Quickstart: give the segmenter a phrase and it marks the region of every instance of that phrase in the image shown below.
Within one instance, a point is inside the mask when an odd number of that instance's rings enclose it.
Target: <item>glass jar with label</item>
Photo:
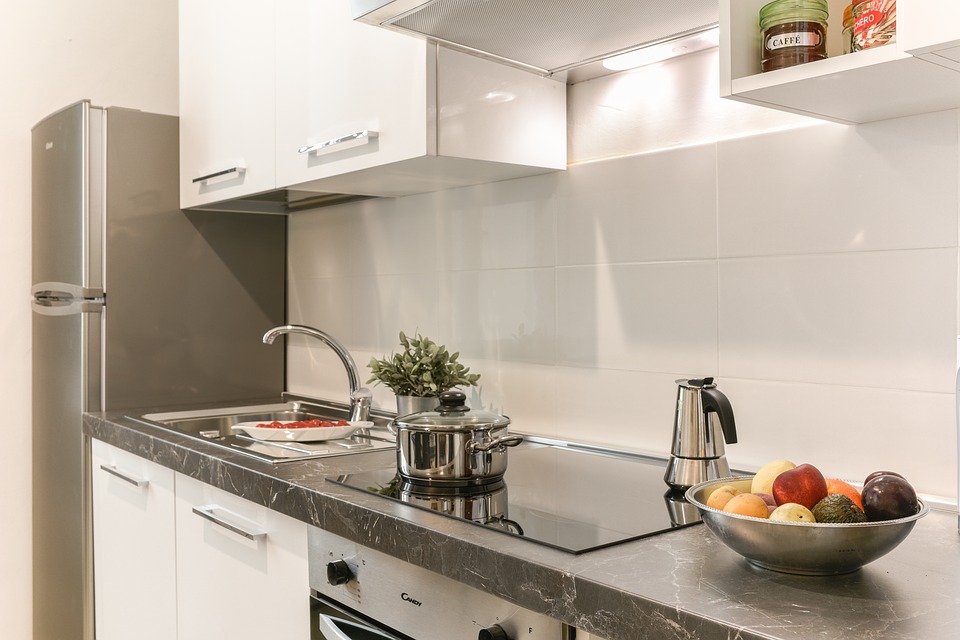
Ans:
[[[858,51],[873,48],[894,42],[896,38],[896,0],[863,0],[854,3],[853,10],[854,27],[853,44],[853,50]]]
[[[823,59],[827,57],[826,44],[826,32],[829,12],[826,0],[776,0],[760,8],[759,23],[761,34],[761,70],[764,72]]]
[[[843,28],[842,33],[842,43],[843,53],[846,54],[853,52],[854,25],[853,10],[853,4],[851,4],[846,7],[844,11],[842,24]]]

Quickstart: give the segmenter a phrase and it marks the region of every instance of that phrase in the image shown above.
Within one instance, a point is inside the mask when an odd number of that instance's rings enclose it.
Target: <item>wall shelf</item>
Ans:
[[[933,0],[942,6],[941,20],[950,23],[957,34],[945,33],[939,22],[936,30],[927,28],[919,21],[927,18],[927,7],[921,12],[913,12],[910,7],[923,0],[901,0],[898,10],[898,42],[877,48],[843,55],[840,38],[843,9],[849,0],[830,0],[830,17],[828,27],[828,59],[760,74],[759,62],[760,52],[758,14],[766,0],[720,0],[721,97],[843,123],[862,123],[960,107],[960,51],[960,4]]]

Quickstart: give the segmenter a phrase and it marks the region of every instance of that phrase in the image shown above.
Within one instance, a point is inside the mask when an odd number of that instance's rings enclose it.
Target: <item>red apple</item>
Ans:
[[[791,502],[800,504],[810,509],[828,494],[825,478],[817,468],[809,464],[801,464],[794,469],[785,471],[776,477],[773,486],[773,496],[779,506]]]

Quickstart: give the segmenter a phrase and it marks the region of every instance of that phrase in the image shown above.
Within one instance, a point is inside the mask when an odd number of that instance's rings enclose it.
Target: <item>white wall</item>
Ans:
[[[960,150],[957,110],[860,126],[822,123],[718,99],[714,52],[574,86],[570,95],[572,157],[580,163],[563,173],[392,200],[371,200],[294,215],[290,221],[290,320],[320,327],[343,339],[361,364],[393,350],[398,332],[419,330],[457,351],[483,378],[472,402],[510,415],[517,430],[666,454],[669,445],[676,378],[715,375],[734,405],[740,439],[727,453],[733,465],[755,469],[773,457],[813,463],[829,475],[859,480],[876,468],[899,470],[923,492],[955,498],[957,453],[953,387],[956,362]],[[335,359],[321,347],[291,340],[288,387],[324,397],[346,397],[346,379]],[[377,386],[376,402],[391,407],[391,394]]]
[[[5,233],[0,234],[0,250],[4,267],[0,272],[0,295],[6,302],[0,313],[0,406],[4,407],[4,436],[0,454],[0,499],[5,515],[0,553],[0,618],[3,638],[22,639],[31,638],[31,603],[30,380],[30,127],[42,117],[70,103],[86,98],[101,106],[115,105],[170,114],[177,114],[177,3],[173,0],[92,0],[83,3],[70,0],[35,0],[28,2],[3,1],[0,29],[0,84],[3,88],[3,117],[0,121],[0,182]]]

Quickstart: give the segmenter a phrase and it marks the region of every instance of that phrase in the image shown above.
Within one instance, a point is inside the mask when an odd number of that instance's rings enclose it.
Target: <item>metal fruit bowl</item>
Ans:
[[[885,521],[845,524],[772,521],[725,512],[706,506],[706,502],[713,490],[724,485],[730,485],[749,493],[752,476],[734,476],[700,483],[688,489],[685,494],[686,500],[698,508],[706,525],[722,542],[754,565],[780,572],[807,575],[832,575],[852,572],[886,554],[903,541],[913,528],[917,520],[927,514],[928,506],[920,500],[920,511],[908,517]]]

